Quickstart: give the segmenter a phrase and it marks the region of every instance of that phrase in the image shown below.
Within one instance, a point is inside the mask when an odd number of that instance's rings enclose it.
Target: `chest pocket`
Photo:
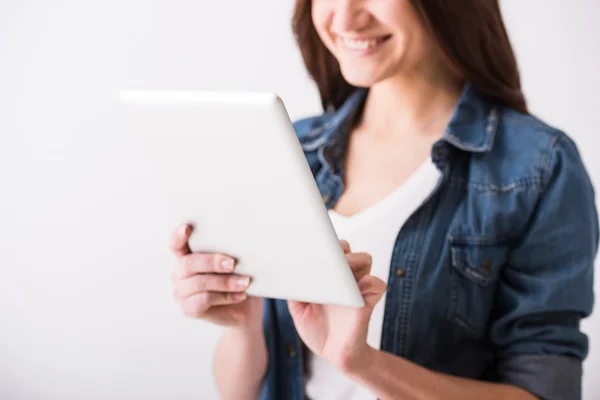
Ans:
[[[449,318],[455,323],[466,329],[475,337],[479,338],[485,334],[490,320],[490,315],[494,306],[498,279],[502,268],[506,262],[508,255],[508,247],[503,245],[491,245],[457,239],[450,239],[451,287],[449,307]]]

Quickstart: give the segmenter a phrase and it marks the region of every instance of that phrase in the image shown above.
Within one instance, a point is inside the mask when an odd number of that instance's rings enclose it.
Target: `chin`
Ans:
[[[350,69],[342,68],[342,74],[345,80],[350,84],[356,87],[370,87],[386,78],[385,75],[378,71],[374,71],[370,69]]]

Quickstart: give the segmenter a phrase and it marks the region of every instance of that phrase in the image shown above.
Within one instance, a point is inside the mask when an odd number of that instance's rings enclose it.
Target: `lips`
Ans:
[[[339,44],[344,48],[351,51],[361,53],[369,53],[378,48],[389,39],[391,38],[391,35],[381,35],[383,36],[353,38],[338,36]]]

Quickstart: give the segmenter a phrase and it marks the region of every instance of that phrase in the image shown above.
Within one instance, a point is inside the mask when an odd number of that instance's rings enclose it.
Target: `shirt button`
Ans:
[[[395,272],[396,276],[399,278],[400,278],[404,277],[406,272],[405,269],[401,268],[397,268]]]
[[[443,145],[439,145],[435,147],[434,150],[435,159],[440,160],[441,160],[445,159],[448,155],[448,150]]]
[[[323,195],[322,197],[323,201],[325,204],[329,203],[330,199],[331,201],[331,196],[327,195]]]
[[[484,272],[488,273],[491,271],[492,263],[490,260],[484,260],[481,264],[481,268],[482,268]]]
[[[295,347],[291,345],[290,344],[287,348],[287,352],[289,357],[291,358],[295,357],[297,353],[296,352]]]

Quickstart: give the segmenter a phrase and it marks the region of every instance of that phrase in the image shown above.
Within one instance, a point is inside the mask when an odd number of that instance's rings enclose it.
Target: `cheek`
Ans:
[[[400,46],[414,48],[418,53],[420,49],[427,41],[427,36],[425,32],[425,29],[414,10],[406,1],[402,1],[389,10],[385,17],[388,18],[386,22],[389,27],[394,27],[394,34]]]
[[[312,21],[316,31],[322,41],[329,47],[330,39],[326,28],[331,15],[331,10],[324,4],[319,1],[314,1],[311,12]]]

